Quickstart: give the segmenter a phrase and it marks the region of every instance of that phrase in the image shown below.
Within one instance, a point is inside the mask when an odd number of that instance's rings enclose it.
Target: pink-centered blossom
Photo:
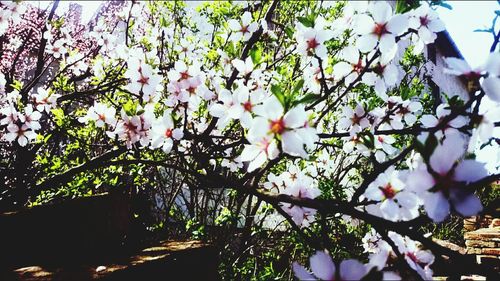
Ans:
[[[370,126],[370,122],[366,117],[366,112],[361,104],[357,104],[354,110],[348,106],[343,107],[343,117],[339,120],[338,124],[341,129],[349,131],[351,135],[360,132],[364,129]]]
[[[304,198],[313,199],[319,196],[321,192],[317,187],[313,185],[313,179],[307,176],[296,177],[296,180],[288,184],[280,193],[283,194],[298,198]],[[316,209],[298,206],[291,203],[281,203],[283,210],[287,213],[298,226],[303,227],[308,227],[313,220],[316,213]]]
[[[109,107],[102,103],[94,102],[94,105],[89,108],[86,115],[80,118],[79,117],[79,122],[86,123],[90,121],[94,121],[96,126],[100,128],[104,127],[106,124],[115,126],[116,122],[116,109],[112,107]]]
[[[181,128],[174,128],[174,124],[170,112],[166,111],[163,116],[154,121],[152,125],[151,132],[151,148],[161,148],[165,153],[169,153],[172,148],[174,140],[180,140],[183,136],[183,132]]]
[[[445,140],[435,148],[427,163],[420,162],[417,168],[409,174],[407,181],[408,188],[418,194],[423,200],[425,209],[429,217],[437,222],[441,222],[449,215],[451,207],[457,212],[464,216],[470,216],[475,215],[482,210],[482,205],[478,197],[473,194],[474,190],[468,190],[466,185],[479,180],[488,175],[483,163],[470,159],[463,159],[466,147],[466,142],[460,134],[451,134],[446,136]]]
[[[364,14],[358,15],[355,22],[355,30],[360,36],[357,40],[356,45],[359,50],[364,53],[372,51],[377,45],[382,54],[391,52],[395,48],[397,48],[396,41],[396,36],[403,34],[408,28],[408,19],[406,15],[402,15],[400,14],[394,15],[391,7],[386,1],[377,1],[370,5],[368,11],[370,12],[371,16]]]
[[[296,106],[285,113],[283,107],[274,95],[266,99],[262,105],[256,106],[254,112],[258,115],[253,120],[252,126],[249,128],[247,139],[252,139],[267,135],[271,135],[280,138],[283,151],[284,152],[293,156],[307,157],[307,153],[304,146],[310,147],[315,140],[317,140],[317,135],[315,129],[310,127],[308,123],[308,116],[303,106]]]
[[[379,202],[375,205],[376,211],[375,215],[380,215],[386,219],[393,221],[404,220],[409,220],[418,216],[418,205],[419,200],[416,194],[410,191],[406,190],[404,182],[400,179],[397,171],[393,169],[379,175],[374,182],[369,185],[364,194],[367,199],[377,202]],[[375,210],[367,208],[368,211]]]
[[[34,131],[29,128],[26,124],[18,125],[12,123],[7,126],[7,131],[8,131],[3,137],[6,141],[11,142],[12,142],[17,139],[18,144],[23,147],[25,146],[31,141],[36,139],[37,135]]]
[[[240,21],[233,19],[228,20],[228,25],[232,33],[231,32],[230,40],[234,42],[240,41],[240,40],[244,41],[248,41],[252,35],[258,28],[258,23],[253,21],[251,12],[245,12],[242,16]]]
[[[37,90],[37,94],[33,94],[32,96],[37,110],[41,112],[45,111],[45,112],[49,113],[51,109],[56,107],[56,105],[57,99],[61,96],[58,94],[50,94],[48,90],[44,89],[40,86]]]
[[[418,36],[418,40],[415,44],[413,52],[416,53],[421,53],[425,45],[433,43],[437,37],[436,33],[443,31],[445,28],[444,24],[438,17],[437,12],[430,8],[427,3],[423,2],[420,7],[409,12],[409,27],[417,31]]]
[[[324,42],[330,40],[333,36],[333,32],[330,30],[325,28],[326,23],[325,18],[319,17],[315,19],[314,27],[306,27],[299,23],[297,25],[297,32],[295,35],[297,43],[297,51],[302,55],[306,55],[311,56],[315,55],[324,60],[327,56],[327,49]]]

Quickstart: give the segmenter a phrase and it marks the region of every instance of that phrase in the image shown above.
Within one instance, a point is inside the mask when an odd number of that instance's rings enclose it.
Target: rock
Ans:
[[[482,248],[481,250],[481,254],[486,255],[491,255],[500,256],[500,248]]]
[[[433,238],[432,241],[442,246],[450,249],[459,253],[464,254],[466,253],[466,249],[448,241],[441,240],[436,238]]]
[[[469,254],[481,254],[481,248],[467,248],[466,253]]]
[[[500,227],[500,219],[498,218],[497,218],[493,219],[493,220],[489,227],[491,228]]]
[[[462,276],[460,280],[467,281],[483,281],[487,280],[486,277],[478,275],[473,275],[469,276]]]
[[[492,222],[494,220],[492,216],[487,215],[485,216],[475,216],[468,218],[464,219],[463,224],[464,222],[464,230],[467,231],[472,231],[483,228],[487,228]]]
[[[483,240],[500,242],[500,228],[484,228],[474,231],[470,232],[466,232],[464,236],[466,240]]]
[[[472,248],[491,248],[500,247],[500,242],[491,241],[485,240],[466,240],[465,243],[466,246]]]

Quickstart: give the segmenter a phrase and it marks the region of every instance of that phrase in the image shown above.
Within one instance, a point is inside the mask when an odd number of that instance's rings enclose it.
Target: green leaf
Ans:
[[[280,86],[276,85],[271,85],[271,91],[276,97],[283,106],[284,108],[285,106],[285,97],[283,92]]]
[[[250,55],[253,63],[256,65],[261,62],[262,56],[262,50],[259,48],[254,48],[250,51]]]
[[[46,143],[50,140],[50,139],[52,136],[52,134],[48,134],[44,137],[43,142]]]
[[[406,0],[397,0],[396,3],[395,12],[398,13],[404,13],[412,9],[413,3],[411,3],[416,1]]]
[[[288,26],[285,28],[285,32],[288,37],[289,38],[293,38],[294,33],[294,29],[290,26]]]
[[[312,20],[308,17],[297,17],[298,21],[303,25],[306,27],[313,27],[314,25],[314,20]]]
[[[300,99],[296,101],[294,105],[302,104],[306,104],[310,103],[314,101],[319,97],[315,94],[313,94],[311,93],[306,95]]]
[[[125,112],[126,112],[128,116],[134,116],[136,113],[137,109],[137,105],[131,100],[130,100],[125,104],[124,103],[123,108]]]
[[[295,94],[299,93],[302,89],[304,84],[304,79],[300,79],[295,85],[293,89],[293,93]]]
[[[52,114],[53,114],[56,125],[60,127],[64,125],[64,116],[65,118],[64,111],[60,108],[55,108],[51,110]]]

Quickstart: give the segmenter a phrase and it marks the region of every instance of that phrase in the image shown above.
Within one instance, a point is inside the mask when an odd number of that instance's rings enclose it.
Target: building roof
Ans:
[[[448,31],[445,31],[447,30],[437,33],[437,37],[435,42],[436,46],[441,52],[445,57],[454,57],[462,59],[464,58],[460,51],[451,37]]]

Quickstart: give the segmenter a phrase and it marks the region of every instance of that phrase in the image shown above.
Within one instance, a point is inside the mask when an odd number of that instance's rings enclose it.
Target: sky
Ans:
[[[474,32],[475,29],[482,29],[491,27],[493,17],[495,10],[500,10],[500,4],[496,1],[447,1],[452,6],[452,10],[440,7],[437,10],[440,17],[445,23],[447,29],[453,39],[464,57],[469,63],[473,67],[482,65],[486,61],[490,47],[493,41],[492,35],[484,32]],[[493,170],[494,165],[499,162],[500,152],[499,148],[490,148],[477,152],[478,160],[486,162],[490,171]],[[96,10],[104,1],[77,1],[82,7],[82,22],[85,23],[90,20]],[[68,10],[69,5],[72,1],[61,1],[58,8],[60,14]],[[495,106],[493,103],[486,101],[482,107],[486,109]],[[52,1],[39,1],[42,8],[47,7]],[[497,23],[497,31],[500,27],[500,18]],[[497,135],[500,135],[500,128],[497,128]]]
[[[67,10],[68,12],[69,5],[70,3],[75,2],[81,5],[82,7],[82,23],[86,23],[91,19],[95,12],[98,8],[104,1],[95,1],[91,0],[93,1],[60,1],[57,10],[57,14],[64,14]],[[52,4],[52,1],[38,1],[41,8],[46,8],[47,6]]]
[[[487,57],[491,45],[493,41],[492,35],[484,32],[474,32],[475,29],[479,29],[490,28],[494,17],[494,10],[500,10],[500,6],[497,1],[447,1],[452,6],[452,10],[440,7],[437,10],[440,17],[445,23],[446,27],[452,38],[456,43],[465,59],[473,66],[477,66],[483,64]],[[498,20],[496,31],[500,26],[500,20]]]

